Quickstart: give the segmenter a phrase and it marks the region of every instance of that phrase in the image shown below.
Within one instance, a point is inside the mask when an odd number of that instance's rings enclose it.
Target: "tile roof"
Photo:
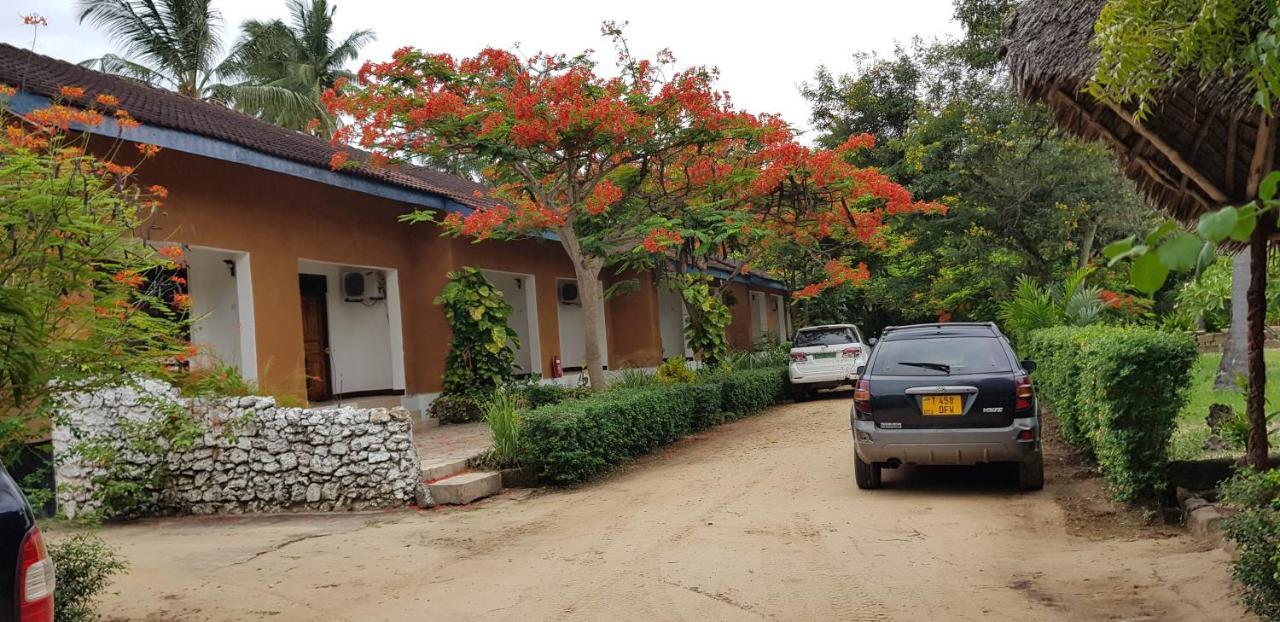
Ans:
[[[276,126],[217,104],[201,101],[124,78],[96,71],[0,42],[0,83],[15,87],[24,92],[47,97],[55,96],[62,85],[83,88],[89,98],[103,92],[119,98],[119,106],[145,125],[157,126],[226,142],[294,162],[329,169],[329,162],[336,148],[323,138]],[[353,166],[345,167],[339,172],[408,189],[443,195],[463,205],[478,207],[491,202],[474,194],[487,191],[485,187],[469,180],[423,167],[409,165],[365,166],[370,154],[356,149],[348,149]]]

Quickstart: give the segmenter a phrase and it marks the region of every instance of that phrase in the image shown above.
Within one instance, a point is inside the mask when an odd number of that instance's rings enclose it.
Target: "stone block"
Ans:
[[[502,488],[501,475],[496,472],[471,472],[457,475],[429,484],[428,489],[434,502],[440,504],[463,505],[500,492]]]

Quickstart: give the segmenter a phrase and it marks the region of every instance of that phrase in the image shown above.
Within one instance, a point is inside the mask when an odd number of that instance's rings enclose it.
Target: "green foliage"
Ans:
[[[127,569],[127,565],[110,546],[96,536],[81,533],[48,546],[48,552],[55,564],[55,619],[59,622],[95,622],[100,619],[94,608],[94,600],[109,586],[112,576]]]
[[[1093,326],[1084,328],[1060,327],[1031,332],[1023,353],[1039,365],[1034,377],[1039,398],[1052,409],[1064,439],[1083,453],[1096,459],[1115,499],[1129,501],[1149,498],[1164,488],[1168,446],[1179,410],[1187,399],[1186,389],[1197,354],[1194,341],[1190,336],[1134,327]]]
[[[709,276],[685,274],[678,279],[678,289],[685,303],[688,318],[685,330],[687,343],[704,365],[716,368],[728,349],[726,331],[732,320],[732,313],[724,301],[712,291]]]
[[[466,267],[448,274],[449,280],[435,302],[443,307],[452,335],[449,352],[447,356],[443,390],[444,396],[474,395],[488,396],[497,388],[511,381],[514,364],[514,352],[512,346],[518,347],[518,338],[507,322],[512,310],[498,289],[490,284],[478,269]]]
[[[609,386],[610,390],[619,389],[636,389],[647,388],[654,385],[658,380],[655,373],[644,369],[634,368],[626,368],[617,371],[616,375],[611,378]],[[667,364],[665,361],[663,367]]]
[[[521,404],[517,395],[499,390],[483,405],[484,419],[492,432],[493,446],[488,456],[499,468],[518,467],[523,453],[523,441],[521,433]]]
[[[659,367],[654,378],[658,383],[665,384],[687,384],[696,381],[696,374],[688,368],[686,361],[682,358],[672,357],[665,360]]]
[[[484,416],[484,410],[483,405],[492,393],[488,394],[470,393],[462,393],[460,394],[443,394],[433,400],[429,408],[431,416],[436,418],[442,424],[470,423],[482,420]]]
[[[525,464],[534,465],[543,479],[560,485],[579,482],[629,459],[670,443],[691,432],[719,423],[724,413],[740,417],[782,400],[785,394],[782,369],[761,369],[720,375],[706,382],[654,386],[646,389],[617,389],[532,410],[525,415],[523,432],[526,443]]]
[[[1100,61],[1089,89],[1098,98],[1120,103],[1137,102],[1139,117],[1149,113],[1155,105],[1158,92],[1192,72],[1206,79],[1237,75],[1253,84],[1257,106],[1268,111],[1280,93],[1280,65],[1277,61],[1280,14],[1274,0],[1111,0],[1104,6],[1095,28],[1095,44],[1099,50]]]
[[[520,402],[528,408],[536,408],[570,399],[578,399],[590,394],[590,389],[583,387],[569,388],[558,384],[541,382],[538,377],[531,377],[526,379],[509,383],[505,388],[507,392],[518,396]]]
[[[1028,277],[1019,277],[1014,297],[1001,304],[999,317],[1005,331],[1019,343],[1023,342],[1032,331],[1057,326],[1087,326],[1102,320],[1105,307],[1101,296],[1103,290],[1099,287],[1084,284],[1089,270],[1079,270],[1072,274],[1059,287],[1042,287]]]
[[[785,367],[773,367],[748,370],[738,370],[722,375],[718,381],[721,387],[721,410],[728,415],[739,417],[752,414],[780,401],[786,393],[788,383]]]
[[[806,323],[854,322],[873,335],[883,326],[935,320],[944,309],[957,319],[993,319],[1023,275],[1041,284],[1060,282],[1074,271],[1094,261],[1101,242],[1133,234],[1152,221],[1154,212],[1117,170],[1106,147],[1071,140],[1056,132],[1052,119],[1040,108],[1026,105],[1009,92],[995,57],[1005,18],[1015,3],[1007,0],[961,0],[955,12],[968,31],[964,38],[897,51],[892,58],[865,59],[851,75],[833,76],[824,70],[806,87],[820,144],[836,144],[862,131],[880,132],[877,147],[865,156],[920,199],[942,201],[951,208],[945,217],[907,215],[891,220],[884,250],[872,255],[851,247],[844,253],[854,261],[866,261],[872,280],[858,288],[847,288],[798,304]],[[775,260],[789,283],[811,282],[816,266],[803,252]],[[1102,269],[1097,276],[1099,284],[1110,284],[1114,277]]]
[[[332,32],[334,9],[324,0],[288,0],[291,22],[250,20],[242,24],[242,33],[228,56],[222,57],[222,18],[210,0],[80,0],[80,19],[101,28],[122,52],[84,61],[88,66],[190,96],[231,105],[243,112],[292,129],[303,130],[312,119],[318,119],[326,136],[335,129],[337,121],[323,106],[320,95],[340,77],[356,77],[345,68],[374,37],[370,30],[355,31],[336,43]]]
[[[237,368],[218,363],[216,365],[189,370],[174,379],[182,397],[215,397],[261,395],[261,393],[256,383],[245,379]]]
[[[769,368],[786,367],[789,363],[790,344],[785,342],[747,350],[737,350],[728,352],[722,362],[721,369],[732,372]]]
[[[1280,471],[1273,469],[1261,472],[1247,468],[1239,470],[1235,476],[1221,485],[1221,499],[1236,512],[1222,521],[1221,525],[1225,536],[1237,544],[1237,556],[1233,563],[1233,573],[1242,590],[1242,599],[1248,610],[1265,620],[1280,620]]]

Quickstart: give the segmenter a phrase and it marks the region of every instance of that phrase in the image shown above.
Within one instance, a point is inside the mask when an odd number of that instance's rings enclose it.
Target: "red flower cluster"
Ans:
[[[645,250],[655,254],[663,252],[665,249],[678,246],[685,241],[678,231],[670,230],[664,227],[659,227],[649,232],[645,238],[642,245]]]
[[[611,181],[607,179],[598,183],[593,190],[592,194],[587,200],[585,207],[586,211],[593,216],[598,215],[606,211],[614,204],[621,200],[623,194],[622,190]]]

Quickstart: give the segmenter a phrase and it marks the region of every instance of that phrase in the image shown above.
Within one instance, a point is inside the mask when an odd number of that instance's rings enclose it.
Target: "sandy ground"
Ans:
[[[846,395],[786,407],[695,436],[599,481],[572,490],[511,493],[465,508],[344,515],[154,520],[104,528],[101,534],[127,556],[132,570],[115,583],[101,610],[108,620],[699,620],[1239,620],[1244,617],[1231,595],[1226,554],[1168,530],[1133,527],[1105,506],[1082,524],[1068,520],[1058,499],[1080,479],[1052,468],[1047,490],[1029,495],[1014,490],[1005,472],[964,468],[887,471],[885,490],[863,492],[853,486]]]

